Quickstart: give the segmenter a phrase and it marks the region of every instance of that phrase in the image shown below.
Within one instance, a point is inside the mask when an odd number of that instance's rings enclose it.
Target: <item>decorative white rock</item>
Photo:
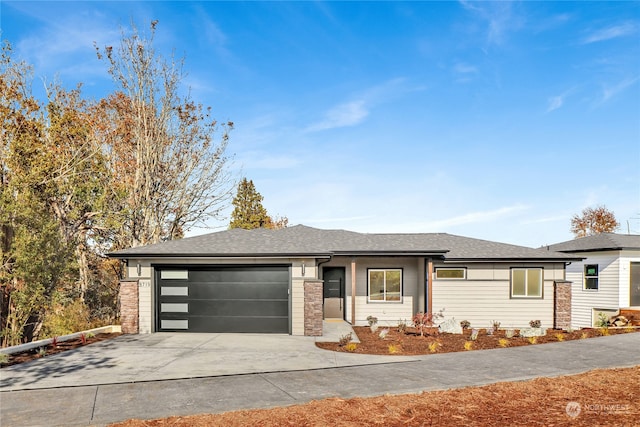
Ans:
[[[462,334],[462,328],[458,321],[456,321],[453,317],[449,319],[442,322],[439,326],[439,330],[440,332],[456,334]]]
[[[523,337],[543,336],[547,334],[546,333],[547,328],[523,328],[519,330],[519,334],[522,338]]]

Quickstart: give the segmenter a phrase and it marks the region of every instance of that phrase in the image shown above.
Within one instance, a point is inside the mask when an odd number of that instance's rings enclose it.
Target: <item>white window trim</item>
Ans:
[[[435,267],[434,271],[435,279],[436,280],[466,280],[467,278],[467,268],[465,267]],[[446,277],[438,277],[438,271],[440,270],[462,270],[463,272],[463,276],[462,278]]]
[[[584,264],[583,269],[583,285],[582,290],[588,292],[598,292],[600,283],[599,276],[599,272],[600,272],[598,264]],[[593,278],[597,279],[597,287],[595,288],[587,288],[586,286],[588,277],[589,278]],[[594,276],[587,276],[587,275],[586,271],[588,266],[595,266],[597,270],[597,274]]]
[[[403,268],[367,268],[367,302],[370,303],[393,304],[399,304],[403,303]],[[373,300],[370,298],[371,294],[370,289],[370,272],[374,271],[382,272],[393,271],[398,271],[400,274],[400,301],[392,301],[386,300],[386,293],[387,295],[386,286],[386,273],[384,280],[385,280],[384,287],[384,300]]]
[[[510,275],[510,299],[544,299],[544,269],[541,267],[515,267],[511,268]],[[540,295],[529,295],[528,292],[529,287],[528,282],[528,275],[526,271],[536,269],[541,271],[540,278]],[[525,295],[513,295],[513,272],[520,270],[525,270]]]

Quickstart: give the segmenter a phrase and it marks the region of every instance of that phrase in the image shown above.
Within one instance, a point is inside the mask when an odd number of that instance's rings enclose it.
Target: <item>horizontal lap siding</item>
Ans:
[[[413,298],[409,296],[404,297],[402,303],[371,303],[367,301],[367,297],[363,296],[356,296],[356,326],[364,326],[368,325],[367,316],[377,317],[379,326],[397,326],[401,320],[411,324],[413,313]],[[347,297],[347,319],[351,321],[351,297]]]
[[[588,258],[581,262],[575,262],[567,267],[567,280],[572,281],[572,327],[591,327],[597,319],[593,319],[593,309],[617,309],[619,306],[619,271],[620,265],[617,253],[615,254],[590,254]],[[584,289],[584,264],[598,264],[599,272],[599,288],[597,291]]]
[[[620,267],[619,271],[620,277],[620,284],[619,307],[627,307],[631,306],[630,295],[630,269],[631,263],[640,263],[640,250],[622,251],[622,256],[620,258]]]
[[[139,333],[151,333],[153,329],[153,311],[152,290],[152,286],[147,286],[143,287],[139,287]],[[151,279],[148,279],[149,283],[151,282]]]
[[[298,278],[293,278],[292,281],[291,308],[291,313],[292,335],[304,335],[304,279]]]
[[[433,290],[433,311],[437,312],[444,308],[443,313],[446,319],[453,317],[457,320],[468,320],[473,327],[486,328],[494,321],[500,322],[502,327],[528,327],[531,320],[541,320],[543,326],[548,327],[553,326],[553,281],[544,281],[544,299],[510,299],[510,281],[438,281],[434,281]]]
[[[433,280],[432,305],[433,312],[437,312],[443,309],[445,319],[454,318],[459,321],[468,320],[473,327],[486,328],[494,321],[500,322],[501,327],[528,327],[531,320],[541,320],[543,326],[553,327],[554,293],[554,280],[560,280],[564,278],[563,264],[541,264],[534,267],[543,267],[544,277],[543,298],[510,298],[510,273],[511,267],[527,267],[523,265],[477,264],[467,266],[467,280]]]

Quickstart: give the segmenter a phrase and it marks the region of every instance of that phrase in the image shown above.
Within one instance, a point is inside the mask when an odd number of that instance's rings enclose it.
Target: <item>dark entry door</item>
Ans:
[[[284,333],[289,333],[289,266],[210,266],[181,268],[171,267],[156,267],[157,299],[157,331],[219,332]]]
[[[324,288],[323,286],[324,302],[324,318],[335,318],[344,319],[344,305],[345,283],[345,267],[326,267],[323,270]]]
[[[630,269],[630,306],[640,306],[640,262],[632,262]]]

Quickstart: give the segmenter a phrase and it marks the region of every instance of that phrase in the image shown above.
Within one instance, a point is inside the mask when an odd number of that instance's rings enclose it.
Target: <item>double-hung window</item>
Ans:
[[[590,264],[584,266],[584,290],[598,290],[598,278],[599,272],[597,264]]]
[[[543,268],[511,268],[511,298],[543,298]]]
[[[373,302],[401,302],[402,290],[402,269],[368,269],[368,301]]]

